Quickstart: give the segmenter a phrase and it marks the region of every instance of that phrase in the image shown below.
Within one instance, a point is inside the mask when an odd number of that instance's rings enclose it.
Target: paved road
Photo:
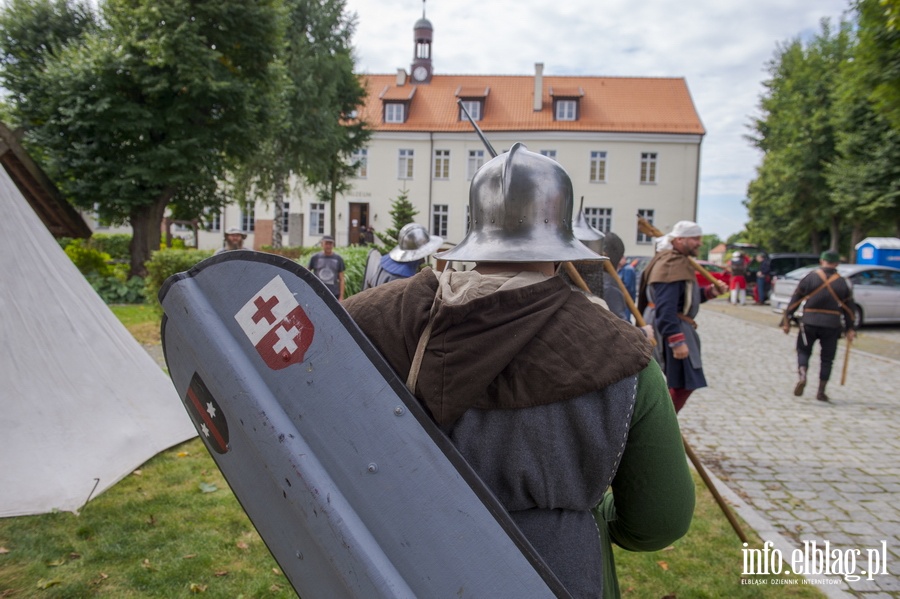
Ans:
[[[819,363],[817,346],[810,369],[810,383],[803,398],[791,394],[796,379],[795,328],[788,338],[777,327],[778,318],[767,307],[731,306],[722,300],[705,304],[697,320],[703,344],[704,369],[710,386],[694,394],[679,415],[683,433],[708,469],[746,503],[755,530],[781,548],[785,569],[790,569],[789,554],[794,548],[824,548],[826,540],[834,569],[865,571],[870,549],[873,560],[884,555],[888,574],[862,575],[860,580],[819,586],[829,596],[876,598],[900,597],[900,375],[900,361],[887,356],[900,356],[900,331],[892,328],[863,329],[851,352],[846,386],[839,385],[845,345],[842,340],[828,392],[832,400],[827,403],[814,400]]]

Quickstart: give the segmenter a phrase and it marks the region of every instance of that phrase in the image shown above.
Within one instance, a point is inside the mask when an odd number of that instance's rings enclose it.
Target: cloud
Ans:
[[[820,31],[820,21],[827,17],[835,24],[848,8],[849,0],[758,0],[752,3],[715,0],[647,0],[637,4],[627,0],[548,2],[541,0],[433,0],[427,4],[427,17],[434,27],[433,60],[437,74],[533,74],[535,62],[544,62],[546,75],[664,76],[685,78],[708,136],[703,140],[699,208],[700,215],[717,214],[726,206],[731,213],[703,226],[724,238],[742,229],[747,212],[740,204],[761,157],[745,138],[748,124],[756,114],[768,62],[773,58],[779,44],[796,38],[807,39]],[[413,57],[413,23],[422,16],[422,3],[408,0],[347,0],[347,9],[359,15],[355,41],[358,70],[371,73],[394,73],[398,67],[408,69]]]

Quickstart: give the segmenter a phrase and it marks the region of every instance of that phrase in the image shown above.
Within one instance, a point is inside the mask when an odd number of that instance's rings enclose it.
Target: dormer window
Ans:
[[[574,89],[560,88],[550,88],[550,94],[553,102],[554,120],[559,121],[577,121],[580,116],[580,101],[584,94],[583,88],[579,87]]]
[[[401,123],[405,122],[405,104],[397,102],[384,103],[384,123]]]
[[[474,121],[480,121],[483,117],[486,98],[490,91],[490,87],[465,87],[461,86],[457,88],[455,95],[460,103],[459,120],[464,121],[468,120],[463,109],[464,108]]]
[[[409,117],[410,106],[416,90],[416,86],[398,85],[394,86],[386,86],[379,96],[382,101],[383,113],[383,122],[387,124],[402,124],[406,122]]]
[[[577,120],[577,100],[557,100],[555,103],[555,120],[560,121],[573,121]]]
[[[461,102],[462,106],[475,121],[480,121],[482,118],[482,102],[477,100],[465,100]],[[460,115],[460,120],[468,120],[461,108]]]

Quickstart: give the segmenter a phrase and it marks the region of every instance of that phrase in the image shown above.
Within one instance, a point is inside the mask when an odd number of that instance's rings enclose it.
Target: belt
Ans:
[[[808,308],[804,308],[804,313],[819,313],[830,314],[834,315],[841,316],[841,312],[840,311],[821,309]]]
[[[678,312],[677,317],[680,319],[688,323],[692,326],[693,329],[697,329],[698,326],[694,319],[688,316]]]
[[[690,324],[693,329],[697,329],[698,326],[694,319],[686,315],[681,313],[677,313],[676,316],[680,319]],[[656,307],[655,303],[648,303],[646,307],[654,308]]]

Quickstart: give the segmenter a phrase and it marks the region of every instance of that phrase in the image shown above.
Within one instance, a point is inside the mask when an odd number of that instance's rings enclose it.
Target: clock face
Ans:
[[[416,80],[420,81],[424,81],[427,77],[428,73],[426,68],[420,65],[416,67],[413,71],[413,76]]]

